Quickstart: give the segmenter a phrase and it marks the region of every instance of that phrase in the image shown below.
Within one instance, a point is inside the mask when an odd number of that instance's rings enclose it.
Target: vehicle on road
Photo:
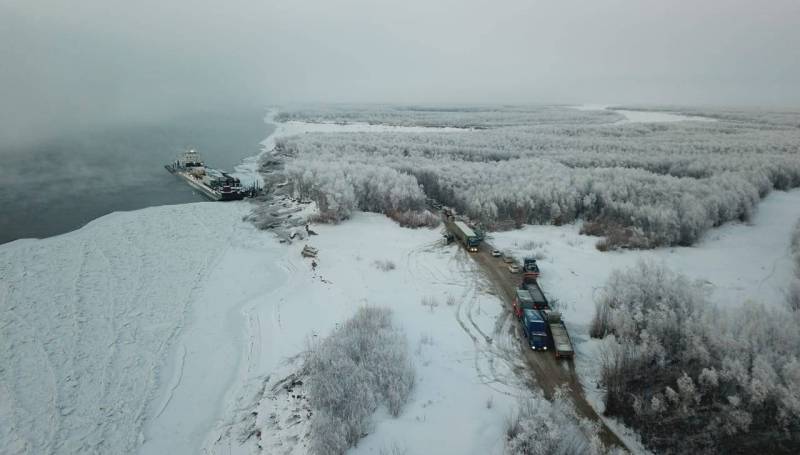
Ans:
[[[491,253],[492,256],[495,257],[500,257],[502,255],[500,251],[498,250],[493,250]]]
[[[522,323],[524,335],[525,335],[531,348],[534,350],[538,350],[547,351],[550,343],[547,331],[547,324],[539,311],[532,309],[525,309],[523,312]]]
[[[540,270],[538,266],[536,258],[529,256],[524,258],[523,263],[523,269],[525,272],[532,273],[536,274],[537,276],[540,274]]]
[[[574,353],[573,346],[560,312],[549,310],[542,310],[541,313],[546,320],[553,347],[553,350],[557,359],[564,358],[574,358]]]
[[[480,240],[471,228],[464,222],[455,220],[453,213],[445,210],[445,223],[448,231],[452,233],[455,238],[459,240],[469,252],[477,252],[480,245]]]
[[[513,263],[514,261],[514,259],[511,253],[505,252],[503,254],[503,261],[507,263]]]
[[[513,302],[512,307],[514,314],[517,318],[522,318],[524,309],[534,309],[534,302],[529,292],[525,289],[517,289],[515,297]]]
[[[520,273],[521,270],[519,266],[515,264],[509,264],[508,267],[509,272],[514,274],[519,273]]]
[[[544,293],[538,283],[538,275],[530,272],[523,273],[522,283],[520,285],[520,289],[527,290],[533,302],[533,308],[538,309],[549,309],[550,307]]]

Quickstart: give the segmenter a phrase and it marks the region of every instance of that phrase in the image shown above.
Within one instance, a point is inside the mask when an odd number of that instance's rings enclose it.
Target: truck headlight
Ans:
[[[542,348],[545,350],[547,350],[547,347]]]

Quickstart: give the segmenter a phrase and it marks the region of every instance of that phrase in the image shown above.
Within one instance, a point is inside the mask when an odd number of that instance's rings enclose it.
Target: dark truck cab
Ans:
[[[522,320],[523,330],[530,346],[534,350],[546,351],[550,343],[547,331],[547,324],[539,311],[532,309],[524,309]]]
[[[530,256],[524,258],[523,263],[523,271],[527,273],[531,273],[537,277],[539,276],[540,272],[537,262],[535,258]]]

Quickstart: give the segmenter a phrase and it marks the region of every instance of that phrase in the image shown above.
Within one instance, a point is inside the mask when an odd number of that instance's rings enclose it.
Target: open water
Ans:
[[[111,212],[133,210],[151,206],[205,201],[201,195],[164,169],[164,165],[173,161],[179,153],[188,148],[196,148],[210,167],[230,170],[244,158],[259,153],[261,141],[271,133],[273,126],[264,123],[265,110],[249,110],[247,111],[188,115],[165,122],[109,128],[101,131],[77,133],[21,149],[0,151],[0,244],[22,238],[42,238],[67,232],[81,227],[90,221]]]

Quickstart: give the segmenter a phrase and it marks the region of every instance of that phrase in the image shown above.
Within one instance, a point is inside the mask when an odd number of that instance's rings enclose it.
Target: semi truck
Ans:
[[[450,232],[454,235],[456,239],[463,244],[468,251],[473,252],[477,252],[480,244],[480,239],[475,233],[465,222],[454,220],[451,215],[446,217],[446,223]]]
[[[529,273],[535,274],[538,278],[540,271],[537,262],[535,258],[530,256],[524,258],[523,263],[523,271]]]
[[[552,342],[553,350],[557,359],[564,358],[573,359],[574,353],[572,343],[561,315],[559,312],[551,310],[542,310],[541,315],[545,318],[549,335]]]
[[[534,302],[529,292],[525,289],[517,289],[515,297],[512,305],[514,314],[517,318],[521,319],[525,310],[528,309],[534,310]]]
[[[548,350],[549,340],[547,332],[547,326],[546,322],[538,310],[530,309],[524,309],[522,319],[523,330],[530,346],[534,350],[540,350],[544,351]]]
[[[519,288],[528,291],[533,302],[533,309],[549,309],[549,305],[544,293],[539,285],[537,280],[538,274],[527,272],[523,274],[522,282]]]

